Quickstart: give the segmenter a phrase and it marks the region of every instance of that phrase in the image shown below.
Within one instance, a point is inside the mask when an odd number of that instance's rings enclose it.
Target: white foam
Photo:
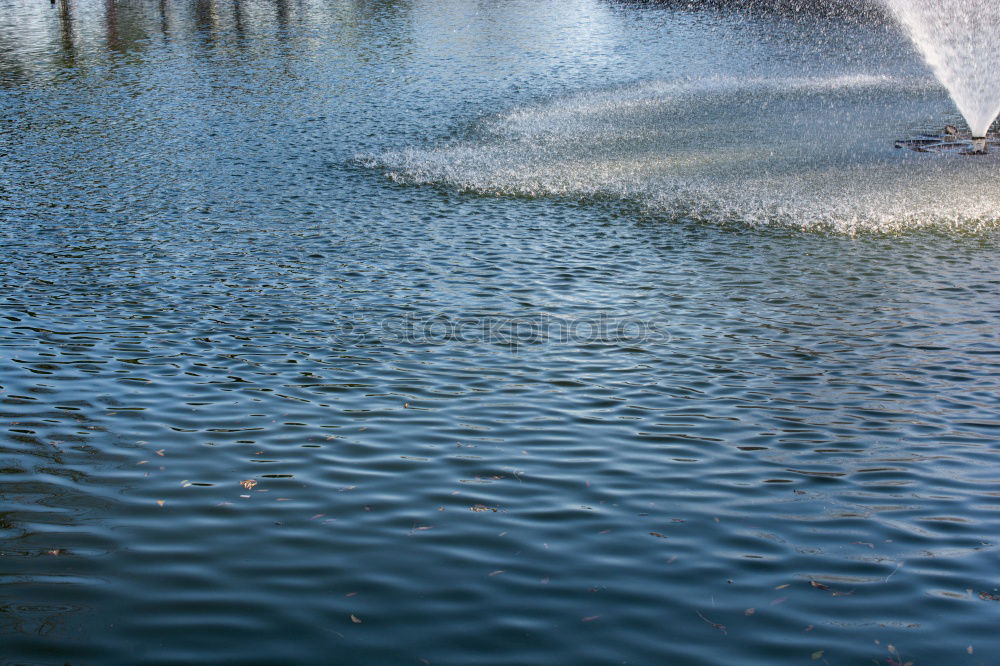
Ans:
[[[856,232],[865,230],[896,231],[928,226],[978,231],[1000,227],[1000,163],[995,156],[923,155],[893,148],[894,141],[913,130],[898,119],[940,112],[941,101],[927,81],[858,74],[830,77],[746,80],[712,79],[693,82],[653,81],[618,89],[589,92],[528,107],[515,108],[479,121],[468,139],[444,142],[430,147],[409,147],[359,158],[402,184],[435,184],[492,195],[618,199],[638,204],[656,214],[710,221]]]

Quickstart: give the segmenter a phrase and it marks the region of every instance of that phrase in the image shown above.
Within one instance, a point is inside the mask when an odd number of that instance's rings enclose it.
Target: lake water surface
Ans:
[[[5,664],[862,664],[993,664],[1000,649],[1000,385],[1000,161],[896,151],[893,140],[961,120],[897,29],[871,13],[758,12],[599,0],[421,0],[87,1],[0,0],[0,663]]]

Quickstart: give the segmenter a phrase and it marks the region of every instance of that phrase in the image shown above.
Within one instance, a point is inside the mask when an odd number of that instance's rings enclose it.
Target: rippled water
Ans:
[[[955,173],[994,183],[996,161],[905,154],[890,147],[900,133],[954,121],[954,110],[896,29],[870,15],[795,15],[596,1],[431,2],[49,3],[3,0],[0,4],[0,337],[3,440],[0,461],[0,663],[725,664],[994,663],[1000,606],[996,540],[1000,529],[997,230],[988,188],[959,201]],[[796,131],[816,121],[793,115],[800,106],[840,122],[820,157],[800,133],[777,135],[774,158],[759,149],[776,104]],[[689,123],[742,118],[719,156],[679,128],[652,131],[677,115]],[[914,220],[837,216],[871,210],[880,196]],[[891,199],[885,187],[929,187],[937,173],[940,197]],[[838,179],[781,174],[837,168],[852,159],[860,166]],[[689,153],[691,169],[658,159],[655,147]],[[720,188],[684,207],[675,192]],[[735,177],[762,168],[752,188]],[[800,186],[814,198],[784,200]],[[865,120],[850,140],[852,113]]]

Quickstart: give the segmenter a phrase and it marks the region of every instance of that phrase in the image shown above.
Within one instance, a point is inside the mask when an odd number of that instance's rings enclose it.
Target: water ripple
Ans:
[[[652,147],[697,146],[685,179],[729,174],[708,203],[738,203],[746,168],[705,152],[698,137],[663,131],[660,120],[741,119],[763,132],[770,120],[735,98],[816,110],[796,131],[849,107],[871,122],[887,98],[901,112],[888,126],[833,136],[829,149],[937,119],[944,105],[900,35],[808,11],[798,15],[591,1],[300,3],[44,3],[0,0],[0,430],[1,662],[6,663],[682,664],[868,663],[985,663],[995,651],[1000,585],[996,578],[998,386],[997,234],[989,223],[975,234],[907,227],[906,234],[805,234],[769,225],[714,225],[665,215],[656,187],[682,166],[636,158]],[[395,160],[406,152],[438,187],[399,186],[351,159],[361,152],[412,178]],[[893,152],[882,188],[926,184],[933,169]],[[803,215],[829,192],[788,204]],[[872,175],[848,169],[833,190]],[[967,162],[972,185],[995,178]],[[643,187],[623,191],[622,173]]]

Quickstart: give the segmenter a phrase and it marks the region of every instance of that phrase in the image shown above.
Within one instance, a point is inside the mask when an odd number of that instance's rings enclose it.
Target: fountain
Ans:
[[[1000,10],[984,0],[961,0],[965,5],[983,5],[974,20],[955,10],[960,0],[884,0],[877,12],[852,16],[769,12],[763,20],[753,11],[669,9],[662,18],[663,30],[692,36],[682,45],[650,39],[653,54],[625,78],[609,63],[599,84],[572,82],[552,96],[521,100],[473,119],[450,135],[357,155],[358,162],[401,184],[442,186],[479,195],[621,202],[649,218],[849,233],[899,233],[920,228],[972,232],[1000,230],[1000,136],[987,131],[1000,108],[1000,49],[991,50]],[[968,119],[962,123],[940,86],[912,56],[888,10],[890,2]],[[895,144],[912,150],[896,150],[888,137],[901,133],[914,137]],[[995,155],[970,159],[957,155],[988,149]],[[950,4],[952,11],[936,16],[933,3]],[[926,153],[941,153],[942,159],[926,159]]]
[[[947,89],[971,130],[971,141],[965,142],[967,154],[986,154],[988,143],[997,143],[986,139],[988,130],[1000,111],[1000,37],[996,34],[1000,24],[1000,5],[993,0],[886,0],[887,5],[900,24],[904,27],[919,51],[938,79]]]

